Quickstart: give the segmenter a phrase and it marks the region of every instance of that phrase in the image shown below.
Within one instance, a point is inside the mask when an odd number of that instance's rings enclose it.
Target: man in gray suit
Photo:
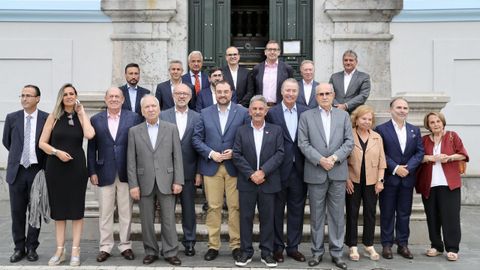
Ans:
[[[312,247],[313,258],[309,260],[308,265],[312,268],[321,262],[324,252],[324,231],[326,208],[328,209],[327,215],[329,235],[329,250],[333,264],[342,269],[347,269],[346,263],[342,260],[344,233],[344,224],[345,186],[348,175],[347,159],[354,145],[350,117],[345,111],[332,107],[332,103],[335,96],[332,85],[325,83],[320,83],[316,89],[316,97],[319,108],[304,112],[300,117],[298,128],[298,145],[305,157],[304,172],[304,180],[308,185],[308,190],[310,198]]]
[[[185,248],[185,256],[195,256],[195,251],[194,247],[196,240],[196,220],[194,199],[196,191],[196,186],[200,186],[202,182],[202,177],[197,171],[197,164],[198,156],[192,145],[192,138],[194,127],[200,119],[200,114],[188,108],[188,104],[192,97],[192,91],[186,84],[180,83],[174,88],[173,97],[175,103],[174,107],[164,111],[160,114],[160,119],[177,125],[181,142],[182,153],[185,181],[180,197],[182,212],[182,227],[184,235],[183,244]]]
[[[152,95],[145,95],[140,102],[142,114],[145,118],[145,122],[131,128],[128,135],[127,166],[128,181],[130,189],[130,194],[133,199],[139,202],[143,242],[146,255],[143,260],[143,264],[150,264],[158,259],[159,248],[155,237],[154,218],[155,198],[159,200],[161,216],[161,226],[162,252],[166,261],[173,265],[181,265],[181,260],[177,257],[178,245],[178,238],[175,225],[175,195],[181,193],[184,182],[184,176],[181,147],[178,130],[175,125],[159,119],[160,109],[158,100]]]
[[[329,83],[332,84],[335,92],[334,106],[350,113],[359,106],[365,103],[370,93],[370,77],[367,73],[361,72],[356,69],[358,62],[357,54],[352,50],[347,50],[343,55],[343,61],[344,71],[342,71],[332,74]]]

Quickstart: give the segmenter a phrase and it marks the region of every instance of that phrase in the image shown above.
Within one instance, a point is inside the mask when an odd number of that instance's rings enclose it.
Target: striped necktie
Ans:
[[[29,115],[25,118],[27,119],[25,129],[24,139],[24,143],[22,155],[21,160],[24,167],[27,168],[31,165],[30,162],[30,148],[31,124],[31,120],[32,116],[30,115]]]

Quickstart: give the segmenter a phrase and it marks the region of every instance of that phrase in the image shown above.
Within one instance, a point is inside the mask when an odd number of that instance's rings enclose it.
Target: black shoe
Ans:
[[[313,256],[308,262],[308,266],[313,267],[319,265],[322,260],[322,256]]]
[[[134,260],[135,258],[135,256],[132,250],[133,249],[128,249],[121,252],[121,255],[127,260]]]
[[[237,261],[242,255],[241,249],[240,248],[236,248],[232,250],[232,256],[235,261]]]
[[[245,254],[241,254],[240,257],[235,260],[235,265],[240,267],[244,267],[245,266],[252,261],[252,256],[248,256]]]
[[[204,256],[204,259],[207,261],[211,261],[215,259],[218,255],[218,250],[212,249],[208,249],[208,250]]]
[[[277,267],[277,261],[272,257],[274,256],[269,255],[261,258],[261,262],[265,264],[268,267]]]
[[[185,255],[190,257],[195,255],[196,251],[195,253],[195,250],[193,246],[187,246],[189,247],[185,247],[185,252],[184,250]]]
[[[347,264],[339,257],[332,257],[332,261],[335,265],[337,267],[345,270],[349,269],[347,267]]]
[[[32,249],[27,251],[27,255],[26,256],[27,260],[33,262],[33,261],[37,261],[39,257],[38,256],[37,252],[34,250]]]
[[[143,260],[143,264],[150,264],[159,259],[159,257],[155,255],[146,255]]]
[[[96,261],[99,262],[103,262],[107,260],[111,255],[107,252],[104,251],[100,251],[96,258]]]
[[[401,255],[403,257],[407,259],[413,259],[413,256],[407,246],[398,246],[397,251],[397,253]]]
[[[174,257],[166,257],[165,260],[170,264],[176,266],[180,266],[181,264],[181,260],[176,256],[172,256]]]
[[[26,255],[24,251],[22,250],[15,250],[13,254],[11,255],[10,260],[11,263],[15,263],[23,259]]]

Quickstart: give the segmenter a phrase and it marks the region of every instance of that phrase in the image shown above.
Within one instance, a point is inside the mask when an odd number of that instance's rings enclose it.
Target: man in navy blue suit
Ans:
[[[223,80],[223,76],[222,71],[219,67],[213,67],[209,70],[209,74],[208,81],[209,79],[209,84],[202,89],[198,94],[196,101],[196,111],[200,113],[202,109],[206,108],[214,104],[216,104],[215,87],[216,83]]]
[[[173,94],[174,88],[178,85],[182,83],[183,65],[181,61],[177,60],[172,60],[169,64],[169,73],[170,79],[158,84],[156,89],[155,96],[158,100],[162,111],[169,109],[175,106]],[[192,96],[188,105],[191,109],[195,109],[195,95],[194,90],[192,85],[187,83],[183,83],[191,88]]]
[[[122,110],[123,109],[129,110],[135,112],[143,118],[141,114],[140,99],[145,95],[150,93],[150,90],[137,86],[140,79],[140,69],[138,64],[134,63],[126,64],[125,71],[125,78],[127,83],[119,88],[122,90],[125,101],[122,106]]]
[[[297,250],[302,238],[304,215],[304,211],[307,189],[307,185],[303,182],[304,157],[298,146],[297,134],[298,120],[301,114],[308,109],[306,106],[296,103],[299,91],[299,85],[295,79],[289,78],[284,81],[282,85],[282,102],[271,108],[267,114],[266,121],[281,126],[283,130],[283,134],[285,154],[281,168],[280,167],[282,190],[276,194],[274,223],[275,230],[274,257],[276,261],[280,263],[284,261],[283,252],[286,248],[287,255],[297,261],[301,262],[305,262],[305,256]],[[285,248],[284,236],[284,222],[285,206],[287,206],[287,242]]]
[[[384,189],[381,193],[379,199],[380,208],[381,242],[383,247],[382,256],[387,259],[393,259],[391,247],[395,242],[398,246],[397,253],[408,259],[414,259],[408,247],[409,229],[409,222],[411,213],[413,190],[416,180],[416,170],[422,161],[424,154],[424,150],[420,130],[418,127],[406,122],[409,109],[408,103],[404,98],[398,97],[391,101],[390,106],[391,120],[377,126],[376,131],[382,136],[387,165],[384,182]]]
[[[245,107],[248,107],[251,98],[254,94],[254,87],[251,72],[245,68],[239,65],[240,55],[238,50],[235,46],[231,46],[226,49],[225,57],[227,65],[222,68],[222,72],[225,80],[228,81],[234,93],[236,94],[238,101],[237,103]]]
[[[210,84],[207,75],[202,71],[203,63],[203,54],[199,51],[192,51],[188,56],[188,61],[189,71],[182,76],[182,82],[193,85],[195,91],[195,95],[199,94],[200,90],[206,87]]]
[[[253,222],[255,214],[255,208],[258,207],[260,223],[260,238],[261,260],[267,267],[274,267],[278,265],[273,257],[274,235],[274,220],[275,196],[281,189],[281,175],[280,167],[284,154],[282,127],[264,122],[268,109],[265,98],[260,95],[252,97],[249,107],[249,113],[252,119],[251,123],[238,128],[233,149],[233,161],[239,172],[237,186],[239,192],[240,210],[240,233],[242,256],[235,261],[235,265],[244,267],[251,261],[254,251],[252,246],[253,230]]]
[[[8,157],[6,180],[9,185],[9,190],[12,224],[12,234],[15,246],[14,252],[10,258],[10,262],[14,263],[20,261],[26,256],[28,261],[38,261],[38,256],[36,250],[39,245],[38,239],[40,228],[34,228],[30,224],[26,235],[26,222],[27,210],[29,209],[30,191],[33,181],[38,171],[44,168],[45,162],[45,153],[38,148],[38,141],[49,113],[36,109],[40,99],[40,89],[34,85],[26,85],[22,90],[20,97],[23,109],[7,115],[4,126],[3,138],[2,143],[9,152]]]
[[[199,167],[199,172],[204,178],[204,185],[208,207],[206,222],[209,237],[208,250],[204,257],[205,260],[210,261],[215,259],[218,255],[221,243],[220,238],[220,233],[222,218],[222,208],[225,193],[228,210],[228,223],[230,247],[232,250],[232,256],[236,259],[241,255],[240,246],[239,203],[237,185],[237,170],[232,162],[233,147],[235,135],[237,131],[238,127],[250,122],[247,109],[240,105],[231,102],[232,95],[232,91],[227,81],[219,81],[216,86],[215,93],[217,104],[206,108],[201,111],[200,120],[194,129],[194,134],[192,140],[193,146],[200,156]]]
[[[315,90],[318,82],[314,80],[314,74],[315,70],[313,61],[309,60],[303,60],[300,66],[300,71],[302,78],[298,83],[300,87],[298,96],[297,103],[307,106],[309,108],[314,108],[318,107],[318,102],[317,104]]]
[[[115,201],[117,202],[116,207],[118,211],[120,232],[119,234],[120,242],[118,248],[124,258],[128,260],[134,260],[134,255],[130,238],[130,231],[132,211],[132,200],[130,196],[128,183],[126,162],[127,156],[128,134],[129,128],[138,124],[142,121],[140,116],[135,113],[128,110],[122,110],[122,105],[125,99],[121,90],[116,87],[112,87],[105,93],[105,102],[107,106],[106,110],[96,114],[91,119],[91,123],[95,130],[95,137],[88,142],[87,160],[88,164],[88,171],[90,178],[91,184],[98,186],[99,204],[99,208],[100,250],[96,260],[100,262],[106,261],[111,255],[114,244],[114,236],[113,219],[115,207]]]

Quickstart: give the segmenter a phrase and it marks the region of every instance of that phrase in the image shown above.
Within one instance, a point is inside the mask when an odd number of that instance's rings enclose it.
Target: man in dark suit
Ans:
[[[216,86],[215,92],[217,104],[206,108],[201,111],[199,123],[195,126],[192,141],[193,146],[200,156],[199,167],[199,172],[204,176],[204,185],[208,207],[206,221],[209,237],[208,250],[204,257],[205,260],[210,261],[215,259],[218,255],[221,243],[220,238],[220,231],[222,219],[222,210],[224,195],[225,193],[228,210],[228,223],[230,247],[232,250],[232,256],[236,259],[241,255],[240,246],[239,207],[237,184],[237,171],[232,162],[232,151],[235,135],[238,127],[250,122],[247,109],[240,105],[231,102],[232,95],[232,91],[227,81],[219,81]]]
[[[222,71],[224,78],[230,85],[237,97],[238,102],[237,103],[245,107],[248,107],[250,100],[254,93],[254,87],[252,79],[250,75],[250,71],[243,67],[239,66],[240,57],[238,49],[233,46],[229,46],[226,50],[225,58],[228,66],[223,67]]]
[[[242,256],[235,261],[236,266],[245,266],[251,261],[254,251],[252,246],[253,230],[253,223],[256,205],[259,209],[260,229],[260,238],[261,260],[267,267],[274,267],[278,265],[273,256],[274,234],[274,220],[275,198],[275,194],[281,190],[280,166],[282,162],[284,154],[282,130],[279,126],[264,122],[268,109],[265,98],[260,95],[252,97],[249,107],[249,113],[252,119],[251,123],[238,128],[233,149],[233,162],[239,172],[237,186],[239,192],[240,212],[240,233]]]
[[[404,99],[399,97],[392,100],[390,104],[390,112],[393,119],[377,126],[376,131],[382,136],[387,166],[385,172],[384,189],[380,194],[379,200],[380,210],[381,242],[383,247],[382,256],[387,259],[392,259],[393,257],[391,248],[395,242],[398,246],[397,253],[406,258],[414,259],[408,247],[409,229],[409,222],[411,213],[413,190],[416,180],[416,169],[421,164],[424,154],[424,149],[419,128],[406,122],[409,110],[408,102]],[[394,238],[394,229],[396,233]]]
[[[203,63],[203,54],[199,51],[192,51],[188,56],[188,61],[189,71],[182,76],[182,82],[193,85],[195,91],[195,95],[198,95],[201,89],[206,88],[209,84],[208,76],[202,71]]]
[[[370,93],[370,77],[367,73],[361,72],[356,69],[358,62],[357,54],[352,50],[347,50],[343,55],[343,61],[344,71],[342,71],[332,74],[329,82],[334,86],[335,95],[334,106],[350,113],[359,106],[365,103]]]
[[[178,85],[182,83],[183,65],[181,61],[177,60],[172,60],[169,64],[169,73],[170,79],[159,84],[157,86],[155,94],[156,97],[159,101],[161,110],[163,111],[171,108],[175,106],[173,94],[174,88]],[[191,109],[195,109],[195,95],[194,90],[192,85],[188,83],[183,83],[191,87],[192,97],[188,105]]]
[[[213,67],[209,70],[209,74],[208,81],[209,79],[209,84],[199,92],[196,101],[196,111],[200,113],[202,109],[206,108],[214,104],[216,104],[215,87],[216,83],[223,80],[223,76],[222,71],[219,67]]]
[[[313,61],[309,60],[303,60],[300,66],[300,72],[303,79],[298,82],[299,86],[299,92],[298,96],[297,103],[307,106],[309,108],[314,108],[318,107],[316,99],[315,90],[318,83],[314,79],[314,74],[315,70]]]
[[[90,178],[91,184],[98,186],[99,204],[99,210],[100,250],[96,259],[98,263],[105,261],[110,257],[114,244],[114,212],[116,207],[118,212],[120,233],[119,234],[120,241],[118,248],[125,259],[130,260],[134,260],[134,254],[132,250],[132,244],[130,240],[130,231],[133,203],[129,195],[129,191],[127,173],[127,158],[128,130],[142,121],[141,117],[137,114],[128,110],[122,110],[122,105],[125,99],[121,90],[116,87],[112,87],[105,93],[105,102],[107,106],[106,110],[96,114],[91,119],[91,123],[95,130],[95,137],[89,140],[87,153],[88,171]],[[115,201],[118,202],[115,208]]]
[[[254,81],[255,91],[255,95],[263,95],[266,99],[269,107],[273,106],[281,101],[281,86],[284,80],[288,78],[292,78],[294,72],[291,66],[279,60],[278,58],[281,52],[279,43],[274,40],[270,40],[266,45],[265,51],[266,59],[265,61],[258,64],[252,69],[252,77]]]
[[[122,91],[125,98],[125,102],[123,103],[122,108],[128,110],[135,112],[141,116],[142,116],[141,111],[140,101],[143,96],[150,93],[150,90],[137,86],[140,79],[140,69],[138,64],[134,63],[131,63],[125,66],[125,78],[127,82],[126,84],[120,87]]]
[[[191,100],[192,94],[191,88],[184,84],[180,84],[175,87],[173,94],[175,102],[175,107],[169,109],[161,113],[160,119],[177,125],[181,143],[185,182],[180,196],[182,212],[182,227],[184,235],[183,244],[185,248],[185,256],[195,256],[195,251],[194,247],[196,242],[196,226],[195,203],[196,186],[200,186],[202,181],[201,175],[197,171],[198,156],[192,145],[192,138],[194,127],[200,120],[200,115],[196,112],[188,108],[189,101]]]
[[[299,147],[305,157],[304,172],[304,181],[308,184],[308,188],[311,216],[312,251],[313,257],[307,262],[310,267],[317,266],[322,260],[324,252],[324,235],[325,217],[327,217],[328,225],[329,251],[332,261],[337,268],[347,269],[347,264],[342,260],[343,250],[345,218],[344,214],[345,202],[345,187],[348,176],[347,159],[354,146],[351,121],[348,113],[332,106],[335,95],[331,84],[320,83],[316,89],[318,108],[309,110],[300,116],[298,128],[298,141]]]
[[[12,235],[15,246],[14,251],[10,258],[10,262],[14,263],[20,261],[26,256],[28,261],[38,261],[38,256],[36,250],[39,245],[38,239],[40,228],[35,228],[28,224],[28,231],[26,232],[26,222],[27,210],[29,210],[30,192],[33,181],[38,171],[44,168],[45,162],[45,153],[38,148],[38,141],[49,113],[36,109],[40,99],[40,89],[34,85],[26,85],[22,90],[20,97],[23,110],[16,111],[7,115],[5,120],[2,143],[9,152],[6,176],[6,180],[9,185],[9,190],[12,224]]]
[[[150,264],[157,260],[160,251],[156,238],[154,224],[154,210],[158,201],[160,209],[162,252],[166,262],[176,266],[181,265],[181,260],[177,257],[178,249],[178,236],[176,231],[175,214],[175,201],[176,195],[181,193],[184,182],[184,175],[181,146],[177,127],[173,124],[159,119],[160,109],[158,101],[153,95],[145,95],[141,102],[142,113],[146,121],[129,129],[128,138],[127,163],[127,173],[131,197],[139,203],[143,243],[146,255],[143,260],[143,264]]]
[[[297,250],[302,238],[304,215],[307,187],[303,180],[303,175],[304,157],[298,146],[297,134],[298,120],[301,114],[309,108],[297,103],[296,103],[299,91],[299,85],[295,79],[289,78],[284,81],[282,85],[282,102],[271,108],[266,117],[267,122],[278,125],[283,128],[283,134],[285,154],[283,160],[281,168],[280,166],[282,190],[276,194],[274,213],[275,211],[274,222],[275,233],[274,252],[274,257],[277,262],[284,262],[283,251],[285,249],[284,234],[284,224],[285,206],[287,206],[287,239],[286,252],[288,256],[300,262],[305,262],[305,256]]]

